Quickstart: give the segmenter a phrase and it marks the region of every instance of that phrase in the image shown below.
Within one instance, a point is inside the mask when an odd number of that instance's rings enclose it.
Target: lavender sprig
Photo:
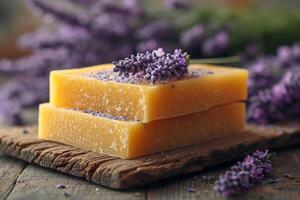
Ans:
[[[283,121],[300,117],[300,108],[299,104],[300,98],[300,71],[299,66],[298,68],[294,68],[286,72],[282,79],[270,89],[262,90],[256,95],[252,96],[249,100],[248,113],[248,120],[264,124],[265,123],[270,123],[279,121]]]
[[[28,0],[29,4],[32,8],[37,10],[41,12],[42,13],[47,13],[47,15],[52,17],[56,19],[57,20],[64,22],[68,24],[71,24],[75,26],[86,26],[87,22],[88,24],[88,19],[86,15],[75,13],[62,8],[58,6],[53,5],[48,2],[47,2],[44,0]]]
[[[119,75],[122,76],[128,77],[131,75],[136,75],[143,78],[145,80],[151,80],[152,83],[159,81],[171,79],[177,79],[181,77],[185,74],[188,73],[189,57],[187,53],[182,53],[182,50],[176,49],[173,54],[165,53],[163,49],[160,48],[151,52],[148,51],[144,53],[139,53],[135,56],[133,55],[129,58],[125,58],[124,60],[116,61],[112,62],[115,66],[113,70],[115,72],[119,72]]]
[[[231,167],[229,171],[225,172],[225,174],[220,176],[214,185],[214,190],[219,193],[225,197],[231,196],[239,192],[247,190],[254,186],[254,185],[262,182],[266,176],[272,173],[272,165],[270,159],[270,155],[268,150],[262,151],[256,150],[252,155],[248,155],[242,162],[239,162],[235,165]]]

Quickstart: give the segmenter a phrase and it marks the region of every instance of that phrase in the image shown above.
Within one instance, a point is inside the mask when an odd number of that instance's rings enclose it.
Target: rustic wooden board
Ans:
[[[264,126],[247,126],[247,131],[243,134],[226,139],[222,139],[209,143],[196,145],[167,152],[130,160],[126,160],[92,152],[62,144],[41,140],[37,138],[37,132],[35,127],[31,128],[26,128],[27,132],[22,128],[7,129],[0,132],[0,153],[10,155],[26,161],[30,163],[34,163],[43,167],[50,168],[65,173],[70,174],[107,187],[118,189],[126,189],[140,187],[146,184],[173,176],[199,171],[206,167],[229,161],[240,157],[258,148],[275,148],[293,145],[300,143],[300,126],[296,125],[282,126],[273,126],[265,127]]]
[[[0,156],[0,171],[5,173],[9,172],[13,178],[9,181],[1,179],[1,182],[9,183],[12,180],[15,184],[11,187],[9,195],[5,190],[0,190],[0,200],[66,200],[103,199],[112,200],[127,199],[170,200],[225,200],[221,196],[217,194],[212,190],[214,182],[218,176],[230,167],[231,163],[224,164],[221,166],[217,166],[201,172],[170,178],[169,179],[151,184],[138,190],[122,191],[111,190],[77,178],[70,176],[32,164],[28,164],[22,172],[17,170],[22,162],[14,159]],[[296,146],[292,148],[286,148],[283,150],[276,150],[276,157],[272,160],[274,173],[265,180],[263,184],[257,185],[249,191],[241,193],[233,198],[235,200],[250,200],[254,199],[267,200],[299,200],[300,192],[300,148]],[[62,184],[67,187],[64,189],[56,189],[57,184]],[[0,184],[1,188],[6,184]],[[193,188],[193,192],[188,191]]]

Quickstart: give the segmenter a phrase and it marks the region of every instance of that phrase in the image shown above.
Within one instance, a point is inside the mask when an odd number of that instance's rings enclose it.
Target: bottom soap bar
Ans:
[[[47,103],[40,105],[39,116],[39,138],[63,143],[93,151],[107,154],[123,158],[133,158],[150,154],[164,151],[208,141],[221,137],[227,137],[233,134],[242,133],[245,126],[245,105],[242,103],[236,103],[220,106],[206,111],[183,116],[144,123],[132,121],[126,121],[122,118],[114,119],[109,118],[97,113],[88,113],[74,110],[57,108]]]

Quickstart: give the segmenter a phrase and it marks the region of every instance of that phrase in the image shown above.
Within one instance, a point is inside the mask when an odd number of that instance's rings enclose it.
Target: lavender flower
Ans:
[[[249,64],[248,69],[250,73],[250,75],[248,83],[248,88],[249,96],[253,96],[254,95],[260,90],[271,87],[274,84],[280,79],[282,72],[282,70],[274,64],[274,59],[272,58],[262,58],[251,64]]]
[[[300,100],[299,95],[300,89],[299,85],[300,77],[300,72],[299,68],[300,64],[300,44],[296,43],[292,47],[284,46],[278,48],[275,56],[267,56],[259,59],[255,62],[248,65],[248,67],[250,74],[248,85],[249,96],[247,117],[249,121],[264,124],[294,119],[300,117],[300,109],[297,102]]]
[[[279,121],[283,121],[300,117],[300,108],[299,104],[300,98],[300,71],[299,67],[287,71],[283,77],[279,82],[269,89],[259,91],[257,95],[252,96],[249,100],[248,113],[248,119],[253,122],[262,123],[270,123]]]
[[[285,68],[286,68],[290,67],[293,63],[294,59],[293,61],[293,53],[291,48],[287,46],[283,46],[277,49],[277,58],[278,66]]]
[[[257,183],[261,183],[266,176],[272,173],[272,167],[270,159],[270,155],[268,150],[262,151],[256,150],[252,155],[248,155],[242,162],[239,162],[235,165],[231,167],[229,171],[225,172],[225,174],[220,176],[218,180],[214,183],[214,190],[224,196],[227,197],[231,196],[237,193],[242,191],[247,190],[252,187]]]
[[[203,44],[202,47],[202,53],[206,56],[218,56],[224,53],[224,51],[228,48],[229,44],[229,34],[225,31],[220,31],[212,37],[207,39]]]
[[[86,26],[87,22],[88,24],[88,19],[86,15],[82,14],[75,13],[68,10],[62,8],[58,6],[55,6],[53,5],[48,2],[39,0],[28,0],[29,4],[32,8],[42,12],[43,13],[47,13],[47,17],[51,17],[62,22],[63,22],[77,26]]]
[[[17,77],[10,80],[1,87],[0,94],[0,117],[5,119],[9,122],[13,124],[22,125],[24,122],[20,114],[22,109],[23,108],[27,108],[37,104],[48,100],[48,91],[43,89],[49,87],[48,80],[40,77],[35,77],[31,76],[25,77]]]
[[[199,25],[194,26],[187,30],[181,34],[180,39],[181,45],[187,49],[192,50],[193,50],[198,47],[200,47],[201,43],[203,39],[204,33],[204,29],[203,25],[199,24]]]
[[[152,84],[158,81],[172,79],[181,77],[188,72],[187,68],[189,64],[189,58],[187,53],[182,53],[182,50],[176,49],[173,54],[165,53],[163,49],[160,48],[151,52],[147,51],[146,53],[139,53],[135,56],[133,55],[129,58],[125,58],[124,60],[116,61],[112,62],[116,67],[112,70],[115,72],[119,72],[119,75],[127,77],[137,74],[140,78],[141,77],[145,80],[151,80]]]

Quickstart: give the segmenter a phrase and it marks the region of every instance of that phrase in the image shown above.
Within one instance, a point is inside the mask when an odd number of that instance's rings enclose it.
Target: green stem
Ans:
[[[228,57],[213,58],[201,59],[191,59],[190,62],[192,64],[218,64],[235,63],[240,62],[240,57],[238,56],[230,56]]]

